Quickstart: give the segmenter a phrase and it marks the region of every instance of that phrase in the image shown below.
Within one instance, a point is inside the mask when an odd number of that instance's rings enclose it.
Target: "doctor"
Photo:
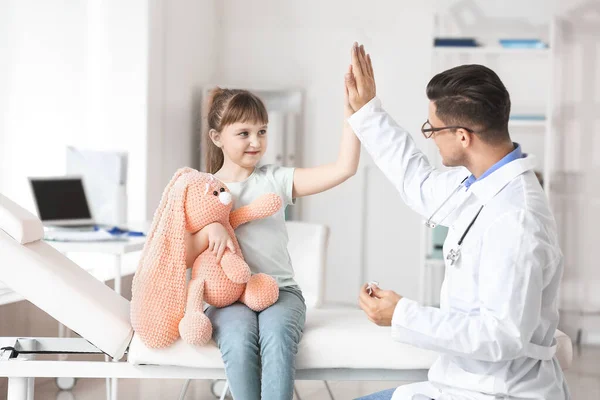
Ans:
[[[438,74],[429,82],[426,92],[430,101],[427,121],[422,126],[422,135],[435,141],[445,166],[457,167],[444,172],[434,169],[408,133],[387,114],[377,97],[372,64],[363,47],[355,44],[352,53],[352,73],[345,77],[350,104],[355,112],[349,119],[350,125],[378,166],[397,189],[405,203],[426,219],[428,226],[439,224],[450,227],[443,251],[446,265],[440,308],[425,307],[392,291],[376,288],[370,296],[365,285],[360,291],[359,303],[369,319],[378,325],[391,326],[393,339],[437,352],[441,355],[430,369],[427,382],[413,384],[368,396],[363,399],[532,399],[559,400],[570,399],[566,382],[556,357],[554,336],[558,321],[558,289],[563,270],[563,258],[558,244],[556,226],[545,195],[533,171],[534,158],[524,154],[518,144],[512,142],[508,130],[510,103],[509,94],[497,74],[482,65],[463,65]]]

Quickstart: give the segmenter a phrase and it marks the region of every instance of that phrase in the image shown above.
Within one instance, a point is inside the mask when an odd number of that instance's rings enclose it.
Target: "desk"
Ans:
[[[46,242],[62,253],[66,255],[70,253],[87,253],[110,254],[115,256],[114,273],[114,281],[115,279],[114,290],[121,295],[121,276],[130,274],[130,270],[124,275],[122,270],[122,256],[128,253],[134,252],[142,250],[146,239],[145,237],[132,237],[125,241],[84,242],[70,242],[48,241]]]

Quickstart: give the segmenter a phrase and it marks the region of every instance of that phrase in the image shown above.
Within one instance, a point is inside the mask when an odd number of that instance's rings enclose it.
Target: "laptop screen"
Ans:
[[[63,220],[80,220],[91,219],[91,215],[81,178],[57,178],[53,179],[31,179],[31,183],[40,218],[42,221]]]

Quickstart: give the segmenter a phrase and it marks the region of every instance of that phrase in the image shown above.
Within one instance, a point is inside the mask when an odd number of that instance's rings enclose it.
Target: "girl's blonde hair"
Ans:
[[[224,161],[223,151],[213,143],[210,134],[211,128],[220,133],[227,125],[239,122],[248,122],[264,124],[268,124],[268,116],[267,111],[262,101],[257,96],[246,90],[230,89],[224,89],[217,87],[210,91],[207,101],[207,128],[204,132],[204,147],[205,171],[212,174],[216,173],[222,166]]]

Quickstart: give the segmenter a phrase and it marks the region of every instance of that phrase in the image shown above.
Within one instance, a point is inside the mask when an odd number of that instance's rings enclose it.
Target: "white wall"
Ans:
[[[70,145],[96,149],[128,151],[130,155],[129,186],[129,220],[145,219],[146,175],[146,90],[147,6],[144,0],[129,1],[125,3],[113,0],[104,1],[94,0],[75,2],[68,1],[42,2],[30,0],[10,0],[1,2],[0,19],[2,47],[0,93],[0,191],[33,211],[35,209],[26,177],[65,174],[65,146]]]
[[[149,50],[148,59],[148,136],[147,183],[146,216],[150,219],[158,204],[164,187],[177,169],[184,166],[197,168],[199,160],[199,123],[202,87],[214,81],[218,63],[215,1],[211,0],[150,0]]]
[[[128,221],[143,221],[146,217],[146,161],[147,14],[146,0],[135,0],[124,3],[114,0],[103,0],[42,2],[31,0],[9,0],[0,2],[0,37],[2,52],[0,59],[0,179],[0,191],[35,213],[35,208],[27,180],[27,176],[44,176],[63,175],[66,171],[66,145],[72,145],[87,149],[127,151],[129,155],[128,206]],[[84,254],[73,258],[84,266],[112,265],[112,257]],[[125,263],[136,263],[135,255],[125,257]]]
[[[67,1],[56,3],[14,0],[1,2],[0,17],[2,49],[0,60],[1,75],[0,106],[0,191],[33,209],[26,177],[30,175],[64,174],[64,144],[82,132],[84,128],[85,103],[81,101],[84,97],[85,61],[85,31],[86,11],[84,3],[67,6]]]
[[[88,0],[87,25],[87,106],[86,131],[72,139],[74,144],[100,150],[120,150],[129,152],[128,189],[128,221],[144,221],[146,212],[144,205],[147,194],[146,180],[147,138],[147,108],[148,6],[146,0],[132,0],[125,2],[117,0]]]

